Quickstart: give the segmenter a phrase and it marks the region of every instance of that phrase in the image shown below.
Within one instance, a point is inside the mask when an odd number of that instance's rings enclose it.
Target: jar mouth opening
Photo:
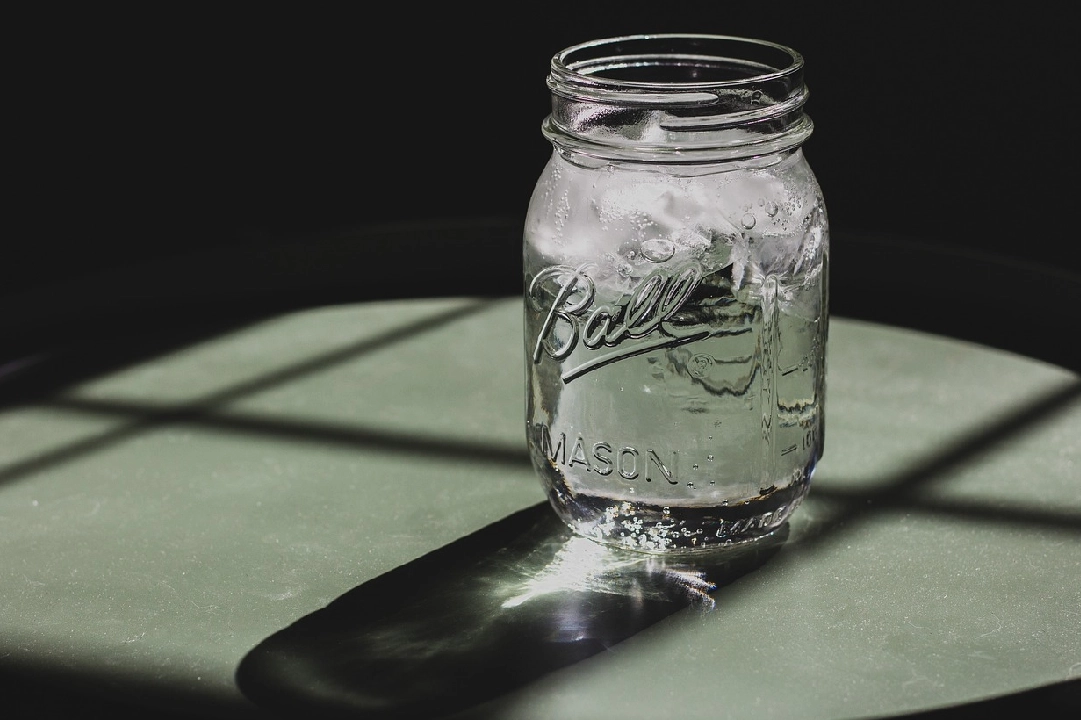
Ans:
[[[714,98],[717,92],[801,81],[803,62],[801,54],[786,46],[767,41],[723,35],[669,33],[663,34],[621,36],[590,41],[566,48],[552,57],[549,84],[552,90],[561,94],[619,93],[625,101],[671,103],[673,94],[704,94]]]
[[[637,162],[694,163],[746,158],[783,152],[800,146],[814,128],[803,109],[809,95],[803,79],[803,58],[798,52],[776,43],[733,36],[673,33],[650,35],[632,35],[600,39],[568,47],[553,57],[547,83],[552,95],[552,112],[544,124],[544,132],[554,144],[567,151],[599,158]]]

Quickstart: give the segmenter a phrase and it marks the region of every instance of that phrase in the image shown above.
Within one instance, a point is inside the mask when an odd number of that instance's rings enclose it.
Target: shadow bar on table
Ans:
[[[816,483],[813,494],[835,506],[833,517],[816,530],[814,543],[840,533],[855,520],[865,521],[876,514],[903,509],[973,521],[1072,531],[1081,530],[1081,516],[1077,512],[1012,505],[1005,507],[972,499],[929,498],[918,495],[950,470],[992,451],[1067,409],[1081,397],[1081,380],[1032,398],[984,426],[963,433],[933,453],[864,490],[847,491]],[[458,438],[399,434],[348,424],[299,421],[288,418],[216,409],[220,401],[173,406],[148,403],[69,398],[58,398],[41,402],[39,406],[93,415],[121,417],[131,421],[117,430],[130,432],[167,423],[261,437],[270,437],[323,444],[336,444],[354,448],[503,466],[512,471],[529,466],[525,447],[471,442]],[[275,375],[279,379],[295,377],[300,366],[323,367],[323,363],[298,364]],[[251,382],[250,387],[267,387],[269,375]],[[241,394],[233,388],[214,397],[238,398]],[[57,461],[56,456],[50,455],[44,461]],[[73,456],[82,450],[75,446]]]
[[[921,514],[948,517],[955,520],[981,524],[1008,525],[1071,533],[1081,533],[1081,510],[1039,508],[1015,503],[1005,504],[993,504],[989,502],[979,502],[970,498],[963,499],[914,497],[914,492],[887,492],[880,494],[863,490],[844,490],[819,484],[814,489],[815,498],[834,505],[839,505],[849,509],[849,515],[867,513],[864,507],[870,499],[876,513],[901,510]]]
[[[799,552],[816,551],[819,545],[839,538],[878,516],[902,508],[927,512],[945,512],[968,519],[1015,524],[1031,521],[1028,525],[1068,531],[1081,530],[1078,513],[1067,512],[1028,511],[1006,519],[1007,510],[969,500],[962,504],[955,501],[934,499],[919,495],[961,465],[993,452],[1010,440],[1015,440],[1069,408],[1081,397],[1081,379],[1032,398],[983,426],[956,436],[938,450],[884,478],[875,480],[867,491],[847,493],[815,485],[811,491],[817,497],[827,498],[838,504],[831,516],[818,522],[812,534],[800,539]]]
[[[193,400],[155,408],[148,412],[129,416],[129,422],[100,433],[12,462],[0,470],[0,484],[13,482],[110,447],[158,427],[192,420],[208,415],[214,408],[325,370],[402,341],[414,338],[419,333],[435,329],[490,308],[497,300],[486,299],[472,302],[391,329],[375,337],[365,338],[346,346],[302,360]],[[51,401],[47,398],[33,404],[48,405]],[[76,409],[76,403],[67,409]]]
[[[295,420],[289,417],[232,411],[215,410],[213,406],[199,406],[177,409],[161,404],[93,399],[59,398],[43,401],[34,406],[94,416],[119,417],[146,423],[161,423],[263,438],[271,438],[327,445],[338,445],[358,450],[368,449],[389,454],[403,454],[411,457],[424,456],[480,464],[496,464],[511,470],[529,467],[529,459],[524,440],[516,444],[497,444],[485,441],[472,441],[461,438],[391,432],[370,426],[310,420]]]

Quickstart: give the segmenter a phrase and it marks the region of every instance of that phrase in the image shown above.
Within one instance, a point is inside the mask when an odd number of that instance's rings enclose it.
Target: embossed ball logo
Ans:
[[[588,273],[595,265],[589,264],[580,266],[554,265],[540,271],[529,285],[526,299],[533,311],[543,315],[544,319],[533,348],[532,361],[537,364],[546,355],[557,362],[569,358],[579,345],[592,352],[579,363],[565,370],[560,377],[566,383],[604,365],[661,348],[671,347],[703,339],[711,333],[705,325],[677,325],[671,321],[702,280],[703,272],[699,265],[691,263],[670,274],[658,270],[645,277],[632,290],[613,302],[597,302],[597,285]],[[604,353],[603,348],[617,348]]]

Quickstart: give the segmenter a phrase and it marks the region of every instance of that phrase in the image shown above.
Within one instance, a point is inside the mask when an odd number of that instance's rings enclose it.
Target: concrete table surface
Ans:
[[[56,689],[209,717],[265,717],[279,712],[380,717],[402,709],[428,716],[524,718],[844,718],[897,716],[984,700],[1081,677],[1081,377],[1060,367],[963,341],[839,317],[830,324],[826,450],[809,497],[778,539],[701,566],[623,555],[571,536],[555,521],[525,453],[520,299],[429,298],[348,304],[285,313],[11,405],[0,414],[0,671]]]

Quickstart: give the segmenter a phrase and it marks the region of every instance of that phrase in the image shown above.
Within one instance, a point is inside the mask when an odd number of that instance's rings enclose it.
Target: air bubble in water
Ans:
[[[752,229],[756,223],[756,218],[752,213],[748,212],[743,215],[741,222],[744,228],[748,230]]]
[[[769,217],[774,217],[778,212],[778,206],[770,200],[765,206],[765,211]]]
[[[670,240],[663,238],[657,238],[645,241],[641,245],[641,251],[643,256],[654,262],[664,262],[671,258],[675,252],[675,246]]]

